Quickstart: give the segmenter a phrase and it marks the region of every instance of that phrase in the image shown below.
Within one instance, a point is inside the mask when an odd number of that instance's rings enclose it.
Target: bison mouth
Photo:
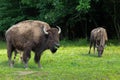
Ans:
[[[58,50],[56,49],[52,49],[51,52],[54,53]]]
[[[55,45],[57,46],[54,46],[51,50],[52,53],[55,53],[59,47],[59,45]]]
[[[101,57],[103,52],[103,49],[102,51],[98,51],[98,57]]]

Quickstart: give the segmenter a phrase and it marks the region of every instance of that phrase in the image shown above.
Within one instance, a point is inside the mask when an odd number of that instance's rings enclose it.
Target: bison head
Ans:
[[[104,47],[102,46],[97,46],[98,56],[101,57],[104,50]]]
[[[44,27],[44,32],[46,35],[47,36],[47,46],[51,50],[52,53],[55,53],[57,50],[59,48],[60,44],[59,44],[59,35],[61,33],[61,30],[60,27],[57,26],[57,28],[52,28],[48,30],[45,30],[45,27]],[[57,29],[58,28],[58,29]]]

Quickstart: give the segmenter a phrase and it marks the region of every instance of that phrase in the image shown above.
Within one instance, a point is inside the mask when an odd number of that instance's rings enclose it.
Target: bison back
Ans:
[[[36,44],[41,43],[39,41],[42,37],[44,40],[44,35],[45,35],[43,31],[43,27],[46,27],[46,30],[51,28],[49,26],[47,23],[40,21],[31,20],[27,20],[25,21],[19,22],[18,24],[14,25],[6,31],[6,38],[7,42],[12,44],[13,46],[18,48],[19,50],[19,48],[22,49],[26,47],[26,46],[30,46],[34,44],[32,43]]]

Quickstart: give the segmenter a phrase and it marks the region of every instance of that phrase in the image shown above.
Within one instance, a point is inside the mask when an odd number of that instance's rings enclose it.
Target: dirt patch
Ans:
[[[17,71],[18,75],[25,75],[37,73],[36,71]]]

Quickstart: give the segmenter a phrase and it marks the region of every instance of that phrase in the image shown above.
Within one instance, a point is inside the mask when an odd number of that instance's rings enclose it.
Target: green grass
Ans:
[[[61,46],[55,54],[53,54],[48,50],[46,50],[42,56],[41,61],[41,63],[43,67],[44,68],[40,69],[36,66],[38,65],[33,62],[34,53],[30,53],[32,54],[32,56],[29,62],[29,67],[26,71],[23,67],[23,65],[20,61],[19,63],[19,54],[17,57],[16,62],[13,69],[8,66],[8,63],[6,51],[6,43],[2,41],[0,41],[0,79],[5,80],[119,80],[120,78],[120,43],[117,43],[117,41],[110,40],[112,41],[108,42],[104,52],[101,58],[99,58],[96,56],[98,55],[93,53],[93,49],[92,52],[89,56],[88,53],[89,47],[89,43],[86,41],[82,39],[83,40],[73,41],[75,42],[66,40],[61,41]]]

